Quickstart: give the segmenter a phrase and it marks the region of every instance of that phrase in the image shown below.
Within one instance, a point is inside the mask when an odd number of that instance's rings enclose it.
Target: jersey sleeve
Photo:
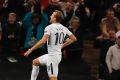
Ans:
[[[44,34],[50,35],[50,28],[51,27],[47,26],[44,31]]]
[[[66,31],[68,36],[72,35],[72,32],[70,31],[66,28]]]

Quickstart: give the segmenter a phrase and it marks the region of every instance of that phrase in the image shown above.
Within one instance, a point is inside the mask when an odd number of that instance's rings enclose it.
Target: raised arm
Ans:
[[[37,49],[41,46],[45,44],[49,36],[46,34],[45,34],[40,41],[39,41],[31,48],[23,55],[26,56],[27,56],[32,53],[32,51],[36,50]]]
[[[45,12],[41,11],[41,14],[42,20],[40,24],[44,26],[41,27],[45,28],[48,24],[48,16]]]

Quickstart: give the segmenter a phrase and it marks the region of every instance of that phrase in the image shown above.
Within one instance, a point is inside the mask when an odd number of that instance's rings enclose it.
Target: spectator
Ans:
[[[99,78],[105,79],[108,80],[109,77],[107,73],[109,73],[107,71],[107,67],[105,61],[106,54],[109,47],[114,44],[115,40],[115,37],[113,36],[112,35],[116,33],[116,32],[120,30],[119,20],[115,17],[114,12],[112,9],[108,9],[106,12],[106,17],[102,19],[101,23],[100,24],[101,31],[101,35],[97,37],[98,41],[99,39],[101,44],[100,49],[100,59],[99,74]]]
[[[111,76],[111,80],[120,80],[120,34],[119,34],[116,39],[116,44],[115,44],[109,48],[109,50],[107,52],[106,58],[106,62],[109,73]]]
[[[2,9],[3,9],[3,4],[4,4],[5,0],[2,0],[0,1],[0,12],[2,12]],[[0,13],[1,14],[1,13]]]
[[[115,12],[115,14],[118,18],[120,21],[120,14],[119,16],[120,12],[120,3],[115,3],[113,6],[113,8]]]
[[[92,23],[92,32],[96,33],[95,34],[95,36],[99,34],[100,32],[99,28],[97,27],[99,27],[99,23],[104,16],[105,14],[106,8],[105,1],[107,0],[84,0],[86,1],[86,5],[90,8],[91,17]]]
[[[77,9],[75,11],[75,15],[78,16],[81,22],[81,24],[84,30],[85,31],[92,28],[89,27],[91,27],[90,24],[91,26],[90,19],[90,10],[86,4],[84,0],[81,0],[77,3],[79,3],[79,5]]]
[[[120,31],[120,27],[119,23],[120,25],[119,20],[116,16],[115,18],[115,15],[113,9],[108,9],[106,12],[106,17],[102,19],[101,24],[100,22],[101,34],[102,32],[101,36],[97,37],[99,39],[108,39],[109,37],[109,33],[107,33],[111,30],[115,30],[117,32],[119,29]]]
[[[6,14],[5,12],[6,2],[8,0],[0,0],[0,21],[3,20]]]
[[[72,17],[74,13],[74,4],[70,2],[66,2],[65,5],[65,10],[64,8],[63,13],[65,17],[64,18],[64,22],[62,23],[66,26],[69,26],[69,22]]]
[[[4,5],[5,10],[7,14],[11,12],[15,12],[18,16],[17,20],[18,18],[20,21],[22,16],[23,18],[24,13],[24,8],[23,3],[24,5],[24,0],[5,0]]]
[[[43,32],[45,27],[47,26],[48,22],[48,17],[46,13],[41,9],[42,10],[38,9],[40,8],[36,9],[33,8],[31,12],[28,12],[25,16],[23,20],[23,25],[27,32],[26,31],[26,36],[24,46],[25,49],[27,49],[33,46],[36,42],[42,38],[44,32]],[[33,58],[41,55],[45,53],[45,46],[42,46],[42,47],[34,51],[34,54],[31,56],[35,56],[30,58],[34,59]],[[34,7],[36,6],[40,6],[35,4],[34,3]],[[42,12],[37,12],[40,11]],[[37,10],[39,11],[36,11]]]
[[[70,23],[69,27],[68,27],[71,32],[76,36],[77,40],[76,42],[72,44],[65,48],[66,52],[67,55],[70,60],[70,58],[73,59],[81,59],[82,54],[83,50],[83,37],[82,32],[83,34],[82,29],[80,23],[80,21],[78,17],[77,16],[73,16],[70,21]],[[64,54],[65,54],[65,53],[64,52]]]
[[[4,58],[6,58],[6,56],[10,63],[11,62],[17,62],[18,52],[19,54],[18,50],[19,52],[19,46],[20,32],[20,25],[17,21],[17,15],[13,12],[11,13],[10,14],[9,12],[8,17],[6,22],[1,24],[2,28],[2,42],[3,50],[2,48],[3,52],[2,51]]]
[[[1,0],[0,3],[0,11],[3,7],[3,5],[5,0]]]

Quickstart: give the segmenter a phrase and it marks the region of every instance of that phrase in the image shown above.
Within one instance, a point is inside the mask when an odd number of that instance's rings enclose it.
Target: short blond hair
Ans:
[[[56,14],[55,16],[56,20],[56,22],[62,22],[63,19],[64,21],[64,16],[62,12],[59,10],[55,10]]]
[[[17,16],[16,13],[12,12],[8,14],[8,16],[12,16],[16,17]]]

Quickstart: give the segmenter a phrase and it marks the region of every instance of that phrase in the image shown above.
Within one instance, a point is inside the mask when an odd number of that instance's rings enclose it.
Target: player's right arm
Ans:
[[[45,34],[44,35],[40,41],[39,41],[31,48],[26,52],[25,52],[24,56],[27,56],[32,53],[32,51],[36,50],[37,49],[46,43],[48,39],[49,35]]]
[[[44,34],[41,40],[40,40],[31,48],[26,52],[25,52],[24,56],[27,56],[32,53],[32,51],[36,50],[37,49],[46,43],[49,37],[50,33],[50,28],[47,26],[45,29]]]

